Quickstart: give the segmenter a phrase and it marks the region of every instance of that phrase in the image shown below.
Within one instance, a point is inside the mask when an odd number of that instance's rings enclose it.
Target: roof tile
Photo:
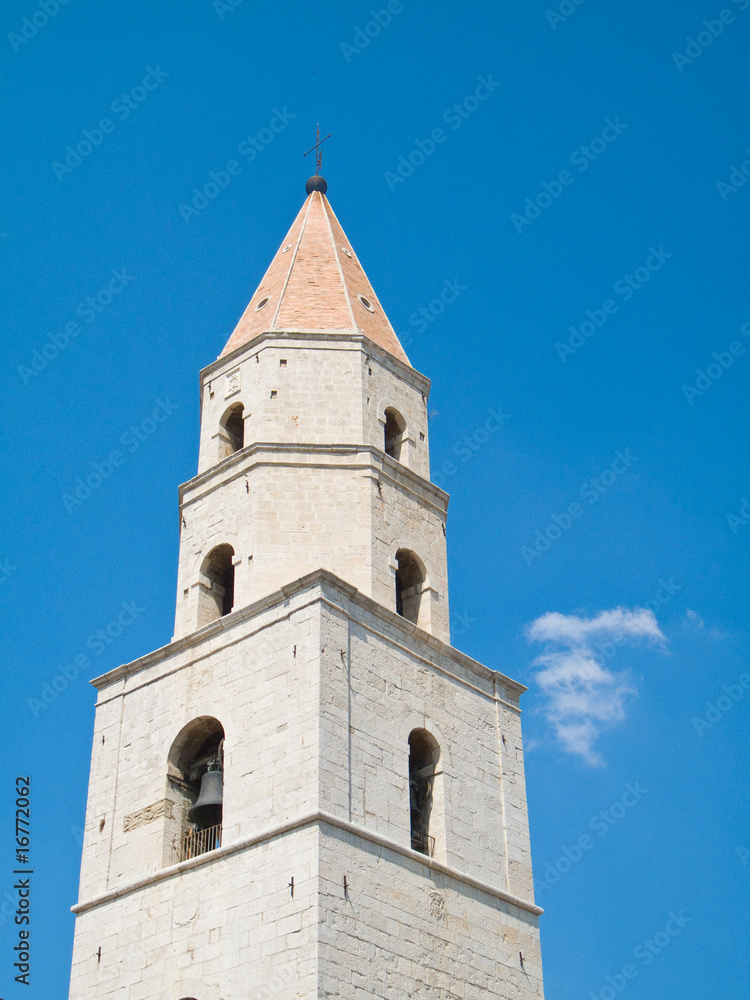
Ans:
[[[357,257],[324,194],[314,190],[306,200],[221,354],[226,355],[263,332],[272,331],[361,332],[398,359],[409,365],[408,359]]]

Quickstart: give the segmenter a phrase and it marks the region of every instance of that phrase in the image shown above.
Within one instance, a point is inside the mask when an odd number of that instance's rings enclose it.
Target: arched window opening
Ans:
[[[385,453],[393,458],[397,461],[401,461],[402,448],[405,436],[406,424],[404,419],[399,412],[390,407],[385,410],[386,423],[385,421],[384,436],[385,440],[384,447]]]
[[[213,549],[205,559],[201,569],[198,628],[228,614],[234,609],[234,583],[235,579],[234,550],[229,544],[222,544]]]
[[[224,458],[244,448],[244,408],[242,403],[236,403],[227,411],[221,421],[219,440],[219,459]]]
[[[435,838],[429,835],[430,815],[432,810],[435,770],[440,754],[438,742],[426,730],[413,730],[409,737],[409,782],[411,833],[411,848],[430,857],[434,855]]]
[[[217,719],[209,717],[202,717],[194,721],[182,730],[170,750],[168,768],[168,783],[172,792],[178,796],[178,805],[172,816],[170,850],[172,863],[187,860],[221,846],[223,818],[223,787],[224,731]]]
[[[425,576],[424,570],[420,561],[413,552],[401,548],[396,554],[397,567],[396,574],[396,610],[399,615],[414,623],[418,623],[420,606]]]

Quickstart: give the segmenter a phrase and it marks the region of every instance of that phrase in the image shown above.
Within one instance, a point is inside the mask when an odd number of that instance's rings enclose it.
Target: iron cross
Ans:
[[[318,123],[316,134],[316,144],[308,150],[303,156],[303,159],[305,157],[314,150],[316,151],[316,169],[315,176],[319,175],[322,163],[322,152],[320,147],[324,141],[331,137],[331,132],[321,141],[319,125]]]

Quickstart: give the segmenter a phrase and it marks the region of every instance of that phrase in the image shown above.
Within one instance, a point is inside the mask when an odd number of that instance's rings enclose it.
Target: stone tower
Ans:
[[[197,476],[180,488],[180,546],[175,633],[171,644],[95,679],[97,706],[70,994],[71,1000],[316,1000],[320,998],[403,1000],[526,1000],[543,997],[537,908],[533,896],[519,711],[522,686],[450,647],[445,532],[448,496],[429,481],[427,407],[429,380],[412,368],[316,176],[308,184],[308,196],[220,357],[201,373],[201,436]]]

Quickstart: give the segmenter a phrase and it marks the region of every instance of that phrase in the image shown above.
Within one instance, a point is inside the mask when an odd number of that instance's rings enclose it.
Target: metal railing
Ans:
[[[198,856],[221,846],[222,825],[220,824],[201,830],[191,830],[182,837],[179,843],[177,851],[177,860],[181,862]]]
[[[411,848],[430,857],[434,857],[435,838],[419,830],[412,830],[411,837]]]

